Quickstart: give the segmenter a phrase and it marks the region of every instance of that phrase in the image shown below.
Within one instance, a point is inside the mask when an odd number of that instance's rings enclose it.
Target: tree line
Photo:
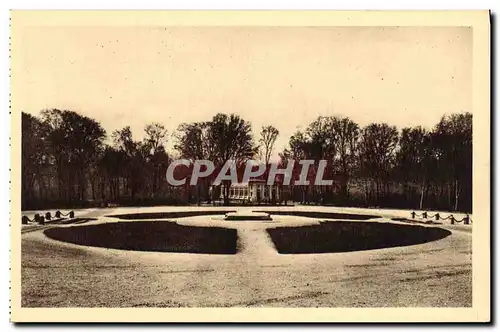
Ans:
[[[196,203],[212,199],[209,195],[209,178],[195,186],[171,187],[165,177],[167,167],[175,158],[212,160],[215,165],[223,165],[228,159],[243,162],[250,159],[258,159],[269,165],[280,132],[272,125],[262,127],[256,138],[253,134],[251,123],[234,114],[217,114],[209,121],[180,124],[174,133],[168,133],[163,124],[152,123],[145,126],[143,140],[134,140],[130,127],[115,130],[109,136],[98,121],[69,110],[43,110],[39,117],[22,112],[22,208],[74,207],[110,205],[147,205]],[[374,123],[362,127],[347,117],[320,117],[290,137],[287,148],[279,152],[281,166],[286,166],[287,161],[305,159],[329,161],[328,176],[335,179],[334,185],[328,187],[290,186],[286,192],[289,199],[307,204],[334,204],[350,206],[361,206],[458,210],[470,212],[472,207],[472,114],[464,113],[445,116],[432,128],[410,127],[400,129],[385,123]],[[164,148],[169,138],[173,139],[174,150],[169,152]],[[223,189],[224,203],[228,203],[228,187]]]
[[[281,155],[281,160],[292,159],[325,159],[331,161],[330,176],[337,180],[333,188],[300,187],[293,191],[294,200],[306,203],[312,199],[321,202],[336,202],[344,205],[422,209],[439,209],[470,212],[472,208],[472,113],[446,115],[430,130],[420,126],[403,128],[399,131],[396,127],[383,123],[374,123],[361,127],[349,118],[329,117],[319,117],[304,130],[296,132],[289,140],[289,146]]]

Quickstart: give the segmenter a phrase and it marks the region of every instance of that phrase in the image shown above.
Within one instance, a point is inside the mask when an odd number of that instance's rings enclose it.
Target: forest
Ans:
[[[152,123],[145,126],[143,140],[134,140],[130,126],[108,133],[97,120],[69,110],[48,109],[35,116],[22,111],[22,209],[165,205],[202,204],[210,202],[208,178],[195,186],[173,187],[167,183],[165,175],[169,164],[179,158],[192,160],[201,159],[211,160],[216,165],[222,165],[228,160],[246,161],[253,158],[268,165],[276,152],[279,156],[280,162],[284,167],[288,160],[328,160],[328,175],[335,180],[331,187],[291,186],[288,191],[289,200],[297,203],[345,206],[439,210],[472,212],[472,113],[457,113],[443,116],[433,128],[418,126],[401,128],[385,123],[372,123],[362,127],[347,117],[321,116],[290,137],[284,151],[275,151],[275,143],[280,133],[274,125],[263,126],[254,133],[251,123],[235,114],[217,114],[209,121],[180,124],[175,132],[169,134],[162,123]],[[170,151],[166,148],[168,139],[174,148]],[[231,203],[224,198],[224,204]]]

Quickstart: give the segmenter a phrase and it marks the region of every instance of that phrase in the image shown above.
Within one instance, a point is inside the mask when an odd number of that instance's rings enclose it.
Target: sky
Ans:
[[[18,110],[37,115],[42,109],[53,108],[72,110],[98,120],[109,135],[115,130],[130,125],[135,139],[142,139],[144,125],[157,121],[165,125],[171,135],[182,122],[207,121],[218,112],[235,113],[250,121],[257,139],[262,125],[274,125],[280,132],[275,149],[275,155],[285,147],[291,135],[321,115],[347,116],[363,126],[373,122],[385,122],[399,127],[419,125],[430,128],[445,114],[472,111],[472,29],[467,27],[144,27],[23,27],[12,41],[14,57],[11,64],[13,71],[12,89]],[[167,148],[172,149],[175,138],[169,137]]]

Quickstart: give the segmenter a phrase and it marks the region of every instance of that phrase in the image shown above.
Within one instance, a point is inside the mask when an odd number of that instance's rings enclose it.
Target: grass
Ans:
[[[123,222],[81,226],[51,228],[44,231],[45,235],[52,239],[82,245],[127,250],[164,252],[219,254],[236,254],[237,230],[217,227],[195,227],[179,225],[173,222],[161,221],[142,221],[140,222]]]
[[[273,228],[267,230],[279,253],[284,254],[332,253],[339,252],[346,252],[375,249],[413,245],[433,241],[444,238],[452,233],[447,230],[433,227],[427,227],[411,225],[401,225],[388,223],[335,221],[333,222],[324,222],[319,225],[298,227],[282,228]]]

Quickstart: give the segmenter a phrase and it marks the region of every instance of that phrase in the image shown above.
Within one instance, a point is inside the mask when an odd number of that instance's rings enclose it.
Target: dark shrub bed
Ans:
[[[207,215],[223,215],[229,212],[237,212],[233,210],[224,211],[218,210],[209,210],[207,211],[189,211],[167,212],[162,212],[140,213],[121,214],[115,215],[109,215],[106,217],[112,217],[121,219],[126,220],[149,219],[160,219],[189,217]]]
[[[323,219],[336,219],[359,220],[366,220],[370,219],[379,218],[380,216],[373,215],[353,214],[349,213],[349,214],[342,213],[326,212],[302,211],[281,211],[264,210],[260,211],[253,211],[256,212],[265,212],[271,215],[288,215],[305,217]]]
[[[267,230],[279,253],[288,254],[328,253],[358,251],[365,250],[412,245],[424,243],[444,238],[452,233],[447,230],[433,227],[428,227],[413,225],[402,225],[389,223],[333,221],[331,222],[324,222],[319,225],[299,227],[281,228],[274,228]]]
[[[166,221],[142,221],[140,222],[123,222],[70,227],[58,227],[45,230],[44,234],[50,238],[61,241],[82,245],[127,250],[146,251],[192,253],[221,254],[236,254],[237,230],[215,227],[195,227],[179,225],[175,223]]]

